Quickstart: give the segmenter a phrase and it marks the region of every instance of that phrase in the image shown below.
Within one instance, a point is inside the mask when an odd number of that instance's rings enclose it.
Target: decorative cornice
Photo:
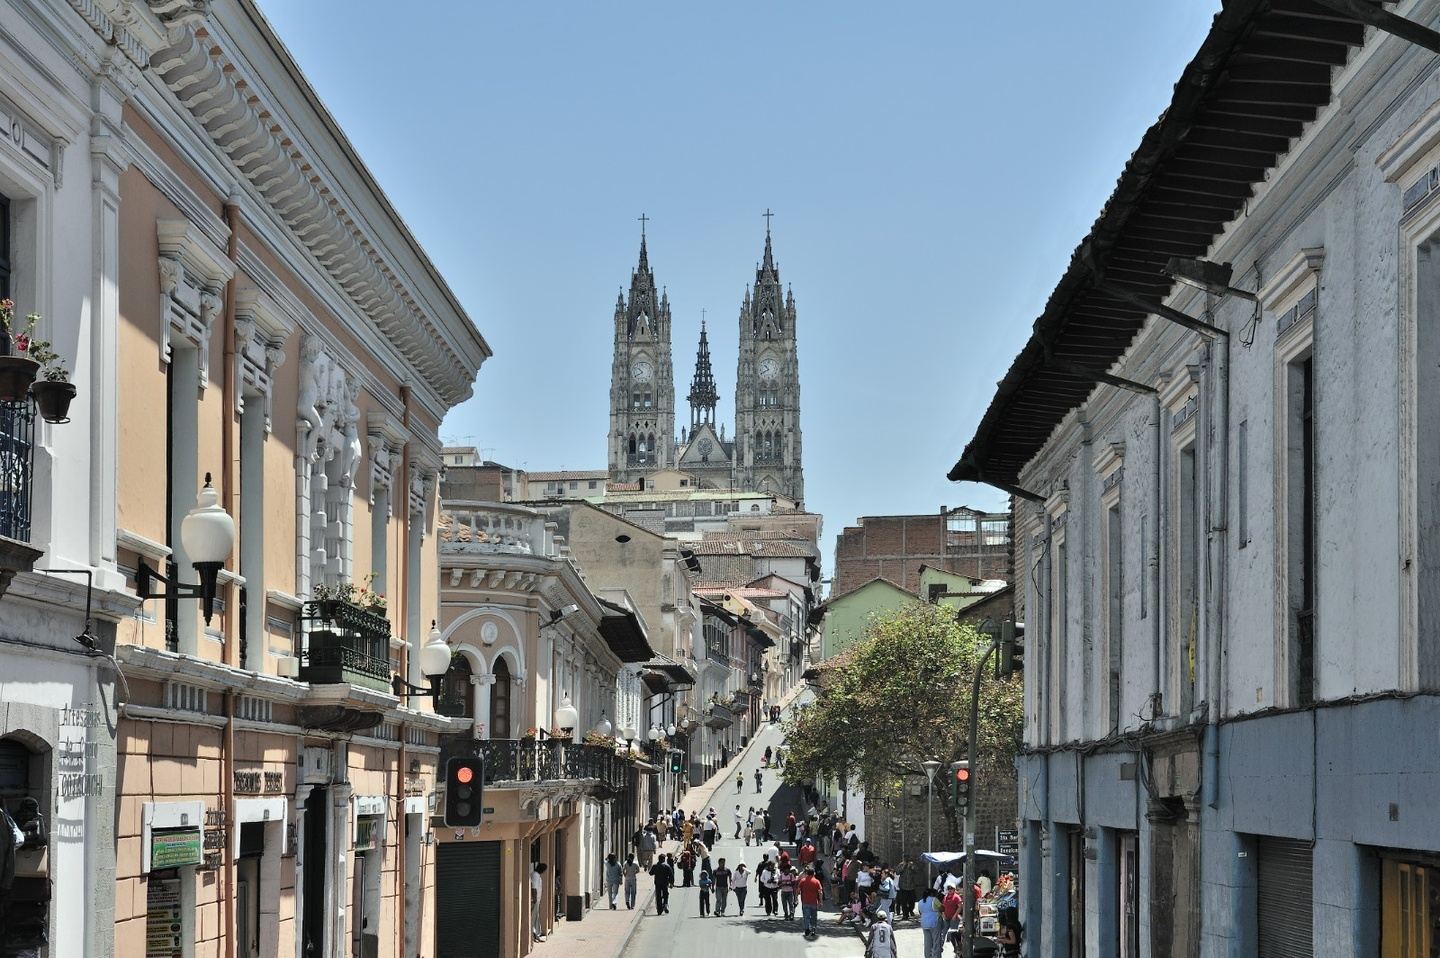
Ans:
[[[169,27],[165,44],[148,61],[157,76],[270,207],[345,292],[362,315],[368,316],[381,336],[393,344],[427,383],[451,406],[470,396],[475,371],[490,352],[476,332],[476,348],[463,357],[370,239],[358,215],[344,207],[344,194],[321,174],[322,164],[300,152],[301,138],[281,125],[282,111],[268,108],[257,94],[262,85],[246,81],[245,70],[207,27],[191,28],[204,14],[204,7],[179,0],[152,0],[151,7]]]

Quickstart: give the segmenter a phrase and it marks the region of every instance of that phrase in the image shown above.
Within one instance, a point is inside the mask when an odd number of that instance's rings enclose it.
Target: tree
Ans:
[[[981,680],[978,752],[973,755],[967,741],[971,686],[974,672],[989,643],[970,626],[959,625],[953,608],[916,602],[872,617],[860,642],[821,666],[820,692],[814,704],[799,710],[787,728],[787,779],[796,782],[843,776],[862,785],[868,797],[884,799],[896,796],[906,774],[916,774],[925,759],[978,761],[979,769],[1012,768],[1023,733],[1023,687],[1019,676],[1001,679],[990,673]],[[942,803],[945,816],[955,830],[953,810],[948,801]],[[938,784],[948,772],[944,769],[935,777]]]

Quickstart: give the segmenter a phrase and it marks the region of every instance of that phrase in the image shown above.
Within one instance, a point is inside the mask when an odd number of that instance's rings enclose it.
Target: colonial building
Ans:
[[[1016,613],[1026,623],[1026,747],[1019,764],[1023,839],[1020,892],[1029,948],[1042,955],[1362,955],[1419,958],[1439,941],[1432,895],[1440,879],[1440,820],[1413,784],[1440,776],[1434,742],[1440,733],[1436,447],[1429,423],[1439,402],[1435,241],[1440,229],[1440,72],[1434,54],[1440,3],[1326,4],[1227,2],[1160,119],[1148,132],[1005,377],[951,478],[992,483],[1016,497]]]
[[[734,430],[729,440],[716,415],[719,393],[714,380],[707,332],[702,321],[694,376],[688,397],[691,408],[690,426],[676,438],[670,303],[663,290],[657,293],[643,234],[638,267],[633,271],[629,293],[622,292],[616,304],[608,439],[610,476],[623,484],[645,479],[657,471],[677,468],[694,477],[700,490],[739,490],[781,496],[800,506],[804,497],[796,309],[793,292],[782,288],[768,225],[763,254],[752,285],[747,287],[740,311]]]
[[[440,530],[441,624],[455,658],[443,681],[436,710],[467,722],[466,735],[447,739],[445,755],[480,754],[486,759],[485,819],[478,828],[441,828],[436,853],[437,894],[435,916],[438,955],[493,957],[526,955],[531,949],[530,874],[535,863],[546,862],[541,931],[546,933],[557,919],[581,920],[591,903],[601,901],[604,854],[625,851],[638,822],[648,814],[652,764],[632,760],[627,745],[618,756],[614,733],[642,712],[636,665],[654,657],[635,610],[590,589],[558,525],[543,511],[510,504],[445,501]],[[572,709],[577,725],[563,729]]]
[[[54,4],[5,0],[0,7],[0,103],[8,133],[0,147],[0,287],[64,360],[77,394],[67,414],[24,402],[22,357],[5,356],[7,401],[0,413],[0,581],[10,585],[0,607],[0,801],[29,831],[50,838],[21,850],[15,882],[0,890],[0,935],[0,951],[33,947],[52,957],[150,954],[434,954],[424,917],[433,911],[434,860],[427,839],[440,734],[455,723],[394,692],[393,677],[423,685],[417,653],[437,612],[433,509],[441,417],[467,395],[488,347],[250,0]]]

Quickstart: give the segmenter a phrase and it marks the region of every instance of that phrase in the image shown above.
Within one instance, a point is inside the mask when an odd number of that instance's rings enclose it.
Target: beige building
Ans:
[[[462,724],[432,713],[428,700],[392,694],[392,675],[423,686],[417,650],[438,616],[435,508],[440,418],[467,395],[488,347],[250,0],[52,5],[47,19],[6,17],[7,29],[24,23],[29,48],[67,43],[79,51],[66,68],[82,70],[75,101],[98,104],[78,127],[93,134],[74,153],[105,158],[95,174],[77,170],[67,189],[96,189],[98,297],[88,339],[77,344],[77,370],[87,370],[91,471],[101,476],[89,551],[102,590],[149,599],[118,623],[116,658],[125,676],[113,782],[102,783],[116,821],[114,882],[95,890],[104,914],[113,896],[113,940],[50,954],[139,956],[163,945],[182,955],[430,955],[436,865],[430,827],[440,735]],[[219,573],[212,618],[177,583],[196,583],[201,548],[181,527],[208,479],[219,508],[235,519],[235,544]]]
[[[641,710],[634,666],[653,657],[641,619],[625,599],[591,587],[558,524],[548,512],[517,505],[445,500],[440,535],[442,630],[455,655],[436,708],[466,724],[469,740],[448,742],[446,755],[482,755],[486,762],[485,819],[479,827],[439,829],[435,925],[440,955],[519,958],[531,950],[530,874],[535,863],[546,863],[538,932],[547,933],[557,919],[581,920],[590,906],[601,900],[604,854],[625,852],[638,822],[637,811],[647,807],[654,766],[615,741]]]

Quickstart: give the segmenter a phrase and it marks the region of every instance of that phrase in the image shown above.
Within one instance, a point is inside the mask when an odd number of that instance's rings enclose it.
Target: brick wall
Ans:
[[[867,802],[866,834],[872,848],[881,861],[894,864],[906,854],[916,858],[925,850],[927,809],[923,775],[909,781],[909,786],[920,786],[916,795],[908,785],[903,795],[890,804]],[[978,848],[993,848],[996,828],[1015,828],[1018,820],[1018,788],[1013,768],[988,776],[990,784],[974,805],[979,814],[974,826]],[[949,785],[937,774],[933,813],[933,842],[936,851],[960,851],[962,838],[952,827],[942,808],[949,800]]]
[[[887,578],[908,591],[917,592],[919,585],[919,571],[922,564],[964,575],[1008,580],[1008,555],[1001,549],[977,559],[972,555],[955,554],[955,547],[947,552],[944,512],[931,515],[862,517],[858,526],[848,527],[837,537],[835,579],[831,594],[839,595],[878,577]],[[957,543],[962,553],[972,551],[974,545],[961,541]]]

